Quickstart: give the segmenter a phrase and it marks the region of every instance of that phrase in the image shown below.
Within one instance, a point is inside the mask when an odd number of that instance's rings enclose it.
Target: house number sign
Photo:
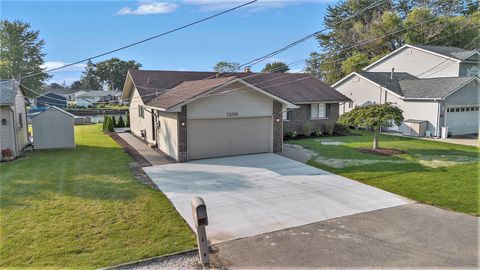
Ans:
[[[233,117],[237,117],[239,115],[238,112],[228,112],[227,111],[226,116],[230,118]]]

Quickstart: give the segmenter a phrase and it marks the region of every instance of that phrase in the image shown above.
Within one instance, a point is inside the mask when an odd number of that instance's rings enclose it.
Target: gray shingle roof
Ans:
[[[440,99],[450,94],[461,86],[475,79],[477,77],[452,77],[430,78],[418,78],[407,73],[394,73],[394,79],[390,79],[390,72],[358,72],[358,74],[378,84],[407,99]]]
[[[416,45],[414,46],[423,49],[443,55],[449,57],[454,58],[460,60],[464,60],[472,55],[477,51],[471,50],[466,50],[461,48],[453,47],[440,46],[426,45]]]
[[[17,84],[19,83],[14,80],[4,80],[0,81],[0,105],[14,105],[15,103],[15,98],[17,94],[19,85]]]
[[[399,81],[401,80],[414,79],[418,79],[418,78],[408,73],[404,72],[394,72],[392,80],[390,72],[359,72],[357,73],[368,79],[392,91],[401,96],[403,96],[402,90]]]
[[[218,74],[214,72],[171,71],[170,71],[129,70],[129,73],[143,101],[147,104],[151,100],[155,98],[155,103],[160,104],[159,98],[165,93],[169,92],[169,101],[166,103],[180,103],[188,99],[191,95],[188,91],[198,94],[198,91],[204,90],[206,85],[215,85],[222,78],[228,78],[227,82],[233,78],[239,78],[252,85],[283,99],[293,103],[331,101],[347,101],[349,99],[334,89],[308,74],[300,73],[253,73],[241,72]],[[181,93],[179,92],[175,95],[171,95],[173,89],[185,82],[198,81],[185,89],[181,88]],[[171,99],[175,96],[175,100]]]
[[[417,98],[443,98],[447,96],[457,89],[461,86],[475,79],[475,77],[444,77],[442,78],[426,78],[414,80],[402,80],[399,82],[403,93],[406,98],[414,99]]]

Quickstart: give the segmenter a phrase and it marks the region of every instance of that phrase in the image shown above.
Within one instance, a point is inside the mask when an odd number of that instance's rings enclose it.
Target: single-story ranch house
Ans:
[[[122,98],[130,101],[129,109],[130,115],[130,127],[133,134],[144,139],[148,143],[153,145],[179,162],[195,159],[244,154],[267,152],[282,152],[284,127],[300,133],[306,123],[314,128],[324,123],[333,123],[337,121],[339,104],[349,99],[308,74],[283,73],[258,73],[244,72],[220,74],[213,72],[156,71],[130,70],[127,75]]]
[[[10,150],[13,158],[20,154],[25,147],[29,144],[28,137],[28,132],[25,99],[25,93],[17,80],[1,80],[0,85],[0,150]],[[0,159],[2,158],[2,154],[0,152]]]
[[[406,45],[366,67],[363,71],[351,73],[331,86],[352,100],[340,105],[340,114],[350,111],[355,107],[375,103],[381,104],[387,102],[391,102],[403,110],[404,117],[407,121],[398,127],[394,126],[390,130],[409,134],[411,129],[410,123],[425,123],[425,130],[416,136],[441,136],[442,127],[448,128],[448,133],[454,135],[477,134],[479,130],[480,82],[478,77],[480,68],[480,54],[476,51],[465,50],[460,48],[422,45],[415,46]]]

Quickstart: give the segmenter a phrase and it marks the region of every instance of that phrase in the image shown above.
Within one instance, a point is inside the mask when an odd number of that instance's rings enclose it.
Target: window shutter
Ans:
[[[328,103],[326,105],[325,117],[328,118],[330,115],[331,105],[332,104]]]

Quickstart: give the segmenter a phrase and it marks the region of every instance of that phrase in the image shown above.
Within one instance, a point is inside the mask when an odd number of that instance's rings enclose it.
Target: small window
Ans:
[[[22,113],[19,113],[18,116],[19,127],[22,128],[23,128],[23,118]]]
[[[465,108],[461,108],[461,112],[464,112],[465,110]]]
[[[349,101],[349,105],[348,106],[349,108],[353,108],[353,103],[354,105],[353,101]]]
[[[315,104],[311,104],[311,118],[326,118],[327,116],[327,107],[325,103],[313,103]]]
[[[470,107],[467,107],[466,110],[467,112],[470,111]]]
[[[138,105],[138,114],[140,118],[144,118],[144,107],[142,105]]]
[[[460,108],[455,108],[455,112],[460,112]]]
[[[479,111],[480,108],[478,107],[476,107],[475,110],[478,111]]]

